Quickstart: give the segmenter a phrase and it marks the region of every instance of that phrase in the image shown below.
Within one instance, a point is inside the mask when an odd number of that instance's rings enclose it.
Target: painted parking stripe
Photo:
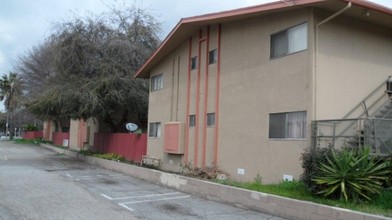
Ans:
[[[117,204],[128,210],[132,212],[135,211],[135,210],[129,207],[128,206],[121,203],[119,203]]]
[[[154,202],[163,201],[179,199],[183,199],[191,197],[190,195],[185,195],[187,196],[182,196],[166,198],[156,199],[145,200],[129,202],[119,203],[117,204],[123,207],[132,212],[136,210],[134,209],[129,207],[128,205],[131,204],[145,203],[150,202]]]
[[[134,201],[130,202],[118,203],[121,204],[125,205],[130,204],[135,204],[139,203],[152,202],[163,201],[167,200],[182,199],[192,197],[189,195],[187,195],[185,196],[172,197],[168,198],[154,199],[148,200]]]
[[[180,192],[172,192],[174,193],[170,193],[154,194],[147,195],[135,196],[123,197],[113,198],[109,196],[104,194],[99,194],[109,200],[120,200],[127,199],[140,198],[157,197],[171,195],[180,194]]]

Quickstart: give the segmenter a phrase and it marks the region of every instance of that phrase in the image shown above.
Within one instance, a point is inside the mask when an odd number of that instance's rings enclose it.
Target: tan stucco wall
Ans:
[[[317,102],[316,115],[317,119],[331,119],[340,118],[350,111],[365,98],[368,94],[379,86],[382,82],[386,81],[388,76],[392,74],[392,30],[379,27],[373,24],[341,16],[329,22],[320,26],[319,31],[316,85]],[[320,16],[325,17],[325,12],[319,12]],[[380,91],[378,96],[382,95],[382,89]],[[369,107],[372,103],[366,103]]]
[[[79,125],[79,121],[77,120],[70,120],[69,140],[69,148],[72,149],[79,150],[78,146],[78,139]]]
[[[392,54],[391,30],[387,35],[381,28],[373,27],[368,29],[369,24],[338,18],[321,26],[318,35],[318,56],[315,55],[315,35],[314,24],[332,14],[323,12],[314,22],[313,9],[302,9],[281,14],[272,14],[239,21],[222,24],[219,118],[218,157],[218,166],[232,178],[245,181],[252,180],[259,174],[265,183],[281,181],[285,174],[298,179],[302,172],[300,157],[305,148],[310,147],[310,123],[314,119],[339,118],[349,111],[362,99],[392,73],[390,58]],[[150,93],[149,122],[161,122],[162,130],[161,137],[148,139],[147,154],[162,159],[162,168],[179,172],[181,162],[185,160],[183,155],[170,155],[163,152],[164,123],[171,121],[187,122],[188,118],[186,114],[187,94],[188,59],[198,54],[198,44],[199,32],[192,34],[192,52],[189,58],[189,42],[186,41],[152,69],[151,76],[163,73],[164,82],[163,89]],[[195,165],[195,132],[198,128],[197,166],[202,165],[202,142],[206,139],[206,166],[211,165],[214,158],[214,127],[207,127],[205,137],[203,133],[204,119],[205,72],[206,46],[202,41],[201,54],[199,104],[199,127],[189,128],[189,145],[188,162]],[[269,125],[269,114],[295,111],[307,111],[307,137],[302,140],[272,140],[268,139]],[[302,23],[308,21],[308,50],[275,59],[270,59],[270,35]],[[207,112],[215,112],[217,71],[216,64],[209,65]],[[190,76],[191,82],[190,86],[189,115],[196,114],[197,70],[192,70]],[[208,51],[217,47],[217,27],[212,25]],[[206,27],[201,30],[205,39]],[[243,169],[244,175],[238,173],[238,169]]]
[[[53,139],[52,140],[52,135],[55,130],[55,126],[56,126],[52,120],[45,120],[43,124],[44,139],[48,141],[52,141]]]
[[[89,118],[86,122],[87,122],[87,135],[86,139],[87,139],[89,147],[94,145],[94,134],[98,132],[99,132],[99,124],[98,120],[93,118]]]
[[[70,123],[70,129],[69,133],[70,133],[69,147],[72,149],[79,150],[83,148],[88,148],[87,143],[90,147],[94,145],[94,135],[99,129],[99,125],[98,120],[91,118],[90,118],[85,121],[85,126],[79,126],[80,122],[79,120],[71,120]],[[81,129],[86,129],[82,133]],[[82,141],[78,141],[80,137]],[[85,146],[78,146],[82,144]]]
[[[301,12],[289,13],[283,18],[281,16],[256,18],[250,20],[222,25],[221,52],[221,78],[220,127],[218,161],[218,166],[233,178],[243,180],[251,180],[258,174],[262,176],[265,182],[277,181],[281,180],[283,174],[289,174],[297,177],[300,173],[299,157],[304,148],[308,146],[308,139],[299,141],[275,141],[268,140],[268,131],[269,113],[292,111],[307,111],[310,118],[311,98],[311,75],[309,71],[308,50],[302,52],[277,59],[270,60],[269,43],[270,35],[308,20],[310,13],[306,10]],[[163,89],[150,93],[149,122],[161,122],[162,128],[161,138],[148,138],[148,155],[161,158],[163,162],[162,169],[179,170],[182,157],[163,153],[163,125],[171,120],[186,121],[186,90],[189,44],[187,40],[177,49],[151,71],[151,76],[163,73],[164,77]],[[204,141],[203,127],[205,122],[204,113],[205,93],[206,45],[204,41],[201,45],[199,116],[199,127],[189,128],[189,147],[188,162],[193,166],[195,157],[195,129],[198,129],[198,135],[197,166],[202,164],[202,148]],[[217,68],[216,64],[209,65],[207,112],[215,112],[216,95],[215,91]],[[214,154],[214,126],[206,128],[206,166],[212,165]],[[172,96],[176,97],[176,84],[172,89],[172,82],[177,82],[177,69],[172,80],[173,66],[177,67],[179,55],[180,60],[178,117],[173,118]],[[197,70],[191,70],[190,99],[190,115],[196,113]],[[217,33],[217,26],[211,26],[210,33],[209,50],[216,48],[218,44]],[[199,32],[192,34],[192,50],[191,57],[198,55],[198,44]],[[237,168],[245,169],[245,175],[237,175]],[[207,34],[204,27],[202,39]],[[292,17],[288,23],[286,17]]]
[[[297,179],[301,172],[300,161],[300,154],[309,144],[309,136],[304,140],[293,141],[283,140],[269,140],[268,136],[269,118],[270,113],[301,111],[307,111],[307,116],[310,120],[311,108],[311,79],[309,61],[309,50],[270,60],[270,35],[307,21],[309,17],[308,11],[304,10],[299,12],[287,13],[283,16],[279,15],[249,20],[245,23],[241,21],[223,26],[222,31],[222,64],[221,87],[221,115],[219,157],[219,165],[227,171],[231,177],[241,180],[251,180],[259,174],[265,182],[274,182],[282,180],[284,174],[292,175]],[[239,175],[237,172],[239,168],[245,170],[245,175]]]
[[[148,117],[149,123],[154,122],[161,122],[161,136],[157,138],[148,138],[148,142],[147,155],[159,158],[163,161],[162,168],[165,169],[179,171],[181,160],[181,155],[170,155],[163,152],[164,123],[175,121],[185,122],[186,94],[186,88],[188,64],[188,42],[183,42],[185,43],[153,69],[151,73],[151,76],[157,75],[163,73],[163,89],[151,92],[149,98],[149,113]]]

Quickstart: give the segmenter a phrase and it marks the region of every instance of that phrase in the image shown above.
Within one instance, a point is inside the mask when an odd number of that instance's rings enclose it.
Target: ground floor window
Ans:
[[[149,129],[149,137],[156,138],[161,136],[161,123],[159,122],[152,122],[151,124],[150,122]]]
[[[274,139],[306,139],[306,111],[300,111],[298,112],[275,113],[269,114],[269,138]]]

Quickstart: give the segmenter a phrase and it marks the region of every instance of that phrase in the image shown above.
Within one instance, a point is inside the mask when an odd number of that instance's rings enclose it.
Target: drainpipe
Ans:
[[[344,8],[337,12],[320,22],[315,26],[315,40],[314,65],[314,105],[313,120],[316,120],[317,118],[317,101],[316,103],[317,97],[317,69],[318,55],[317,57],[318,51],[318,44],[319,40],[318,37],[319,27],[324,24],[328,22],[346,11],[347,10],[351,8],[351,2],[347,2],[349,3]]]
[[[350,8],[351,8],[351,2],[348,2],[347,6],[334,14],[322,21],[316,25],[316,31],[318,27],[323,24],[326,23],[336,17],[344,12]]]

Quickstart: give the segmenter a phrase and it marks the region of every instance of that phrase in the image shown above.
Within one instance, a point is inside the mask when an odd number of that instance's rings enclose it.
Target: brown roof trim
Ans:
[[[212,20],[222,18],[229,17],[246,14],[250,14],[265,11],[284,8],[292,6],[296,6],[313,3],[325,1],[326,0],[299,0],[293,1],[287,0],[289,1],[279,1],[252,6],[236,9],[232,10],[213,13],[197,16],[192,17],[184,18],[182,23],[188,23],[200,21]]]
[[[363,0],[341,0],[348,3],[349,2],[350,2],[354,5],[370,9],[371,10],[372,10],[383,13],[390,15],[392,15],[392,9],[379,4],[374,3],[369,1]]]
[[[280,9],[287,8],[294,6],[298,6],[321,2],[327,1],[329,0],[288,0],[284,1],[283,0],[259,5],[247,7],[226,11],[185,18],[181,19],[164,40],[158,48],[140,68],[139,68],[134,77],[139,78],[147,77],[146,71],[149,71],[148,66],[167,44],[177,31],[184,25],[198,22],[218,20],[224,18],[234,17],[242,15],[257,13],[267,11]],[[364,0],[336,0],[343,2],[350,2],[355,5],[390,15],[392,15],[392,9],[386,7],[381,5],[377,4]]]

